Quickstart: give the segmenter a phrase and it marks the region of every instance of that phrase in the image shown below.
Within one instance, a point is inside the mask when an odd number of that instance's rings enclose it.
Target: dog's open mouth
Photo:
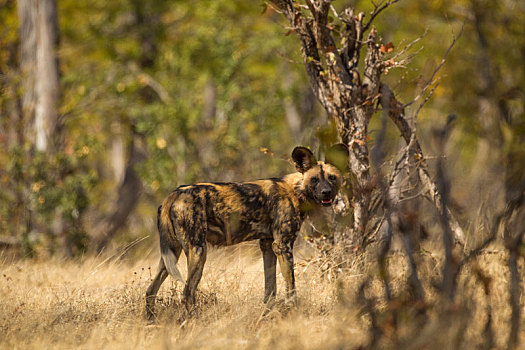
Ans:
[[[331,199],[322,199],[321,202],[322,205],[325,206],[329,206],[331,205],[333,200]]]

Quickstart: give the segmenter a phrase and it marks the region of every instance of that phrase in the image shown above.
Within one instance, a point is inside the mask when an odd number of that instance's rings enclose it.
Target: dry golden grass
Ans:
[[[360,256],[334,280],[315,263],[299,258],[307,254],[299,250],[296,271],[299,307],[290,309],[280,304],[263,316],[265,309],[262,303],[263,285],[262,260],[256,244],[210,251],[197,297],[199,309],[194,317],[187,319],[179,300],[182,288],[169,278],[161,288],[157,305],[160,320],[156,326],[147,326],[144,317],[144,294],[157,265],[157,252],[152,253],[143,260],[132,262],[115,258],[87,258],[81,262],[56,260],[36,261],[25,260],[0,264],[0,348],[56,348],[60,349],[141,348],[258,348],[313,349],[356,348],[368,345],[370,320],[357,296],[359,287],[367,274],[376,274],[374,254]],[[498,253],[483,256],[477,261],[482,271],[492,279],[491,295],[486,299],[481,285],[468,268],[460,279],[456,309],[441,310],[439,306],[439,295],[431,285],[433,279],[439,277],[441,256],[418,255],[427,302],[432,305],[428,323],[421,329],[416,328],[409,308],[401,308],[397,333],[388,338],[388,319],[378,318],[386,335],[380,345],[387,347],[407,341],[415,348],[449,348],[454,345],[481,347],[484,341],[482,334],[486,318],[486,301],[491,300],[496,347],[503,347],[507,338],[510,313],[508,305],[508,273],[505,267],[505,256]],[[406,259],[401,253],[393,253],[388,260],[393,288],[398,295],[406,294]],[[380,280],[374,278],[366,293],[379,299],[375,309],[380,311],[385,308]],[[282,298],[283,280],[278,276],[278,297]],[[179,263],[183,274],[185,262],[183,257]],[[395,343],[393,337],[403,337],[403,341]],[[443,312],[449,312],[451,317],[442,317]]]

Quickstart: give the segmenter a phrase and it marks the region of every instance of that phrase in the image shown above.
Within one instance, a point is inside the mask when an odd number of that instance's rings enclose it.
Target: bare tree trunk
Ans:
[[[61,149],[62,139],[62,130],[61,119],[58,113],[58,105],[60,98],[60,81],[57,51],[59,36],[58,29],[57,8],[55,0],[19,0],[18,5],[18,14],[20,22],[20,66],[23,77],[22,84],[23,92],[21,104],[21,110],[22,118],[21,125],[25,139],[31,139],[35,150],[46,152],[50,156]],[[68,238],[64,231],[62,215],[58,208],[54,221],[49,229],[63,240],[67,255],[71,255],[72,248]]]
[[[34,85],[36,69],[36,34],[37,4],[35,0],[18,0],[19,31],[20,39],[20,66],[23,77],[22,88],[23,88],[22,101],[22,112],[25,120],[31,120],[33,116],[36,100],[36,95]]]
[[[36,46],[35,87],[36,101],[33,127],[34,131],[34,139],[33,144],[38,151],[46,152],[49,157],[62,150],[63,138],[62,119],[59,115],[58,108],[60,97],[60,79],[58,54],[59,32],[56,0],[36,0],[37,9],[36,22]],[[60,239],[64,255],[69,257],[73,256],[73,244],[69,230],[64,220],[61,208],[57,206],[50,228],[51,232]]]
[[[124,174],[123,180],[118,191],[118,198],[113,211],[108,217],[100,226],[100,233],[96,247],[97,253],[100,253],[108,244],[125,224],[129,216],[136,207],[143,190],[142,183],[134,168],[137,163],[144,159],[144,154],[136,144],[135,137],[137,137],[134,133],[130,142],[128,151],[129,157]]]
[[[34,125],[35,131],[35,145],[37,150],[44,151],[52,151],[60,149],[60,132],[61,128],[58,110],[58,102],[60,98],[59,69],[57,52],[59,35],[58,34],[57,8],[55,0],[37,0],[36,32],[36,64],[35,87],[36,94],[35,119]]]
[[[302,124],[300,116],[298,111],[292,99],[287,97],[284,102],[285,112],[285,118],[295,143],[297,144],[301,142],[302,128]]]
[[[36,101],[35,85],[36,47],[36,30],[37,4],[35,0],[19,0],[17,3],[17,9],[19,21],[20,55],[20,69],[22,76],[22,93],[20,105],[20,126],[18,144],[22,144],[30,137],[31,131],[31,124],[33,120]],[[13,203],[14,209],[14,220],[15,224],[13,228],[19,239],[22,240],[27,236],[32,229],[33,224],[31,202],[27,195],[27,181],[23,175],[18,180],[19,185],[16,188],[15,202]]]
[[[217,91],[215,82],[210,78],[205,84],[203,92],[203,97],[204,103],[200,126],[200,132],[203,137],[198,140],[196,150],[197,156],[203,168],[203,176],[206,177],[210,174],[210,168],[216,159],[216,147],[217,145],[210,141],[208,135],[213,131],[216,119],[217,111]]]
[[[335,121],[341,141],[349,148],[349,166],[357,181],[358,188],[354,190],[354,235],[364,235],[368,220],[368,208],[370,201],[370,193],[367,189],[370,178],[369,170],[370,166],[367,141],[368,125],[374,111],[373,98],[377,95],[379,78],[382,69],[379,64],[375,29],[371,30],[368,39],[368,48],[365,64],[363,83],[357,70],[362,39],[363,30],[361,19],[354,19],[353,12],[345,13],[345,19],[340,19],[346,23],[349,37],[343,49],[344,54],[339,54],[327,22],[330,3],[326,1],[307,1],[310,18],[300,10],[293,0],[274,0],[273,2],[283,13],[300,38],[304,62],[312,90],[327,112]],[[356,33],[356,22],[359,29]]]
[[[113,178],[115,183],[119,184],[123,182],[125,171],[125,163],[126,159],[125,146],[123,137],[121,124],[115,122],[111,127],[111,129],[113,136],[111,143],[111,164],[113,172]]]
[[[59,38],[56,0],[19,0],[18,5],[18,14],[20,21],[20,66],[24,78],[23,83],[22,112],[27,123],[32,123],[33,134],[32,138],[37,150],[53,152],[57,149],[61,127],[58,111],[58,103],[60,98],[59,69],[57,51]]]

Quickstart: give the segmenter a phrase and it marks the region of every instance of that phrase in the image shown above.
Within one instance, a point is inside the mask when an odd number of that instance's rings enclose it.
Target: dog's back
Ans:
[[[290,219],[299,220],[299,202],[294,192],[293,183],[294,174],[282,178],[276,178],[238,183],[200,183],[179,187],[166,198],[159,211],[159,227],[172,225],[172,230],[166,229],[162,230],[161,235],[169,234],[168,237],[161,237],[161,242],[174,239],[178,240],[184,248],[187,244],[201,245],[205,242],[219,246],[237,244],[241,242],[257,239],[272,238],[272,225],[275,219],[281,215],[280,210],[290,210],[287,214],[294,213]]]

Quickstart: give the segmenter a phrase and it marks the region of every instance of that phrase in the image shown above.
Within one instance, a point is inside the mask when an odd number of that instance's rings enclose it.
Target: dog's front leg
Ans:
[[[272,245],[273,250],[279,261],[280,268],[285,281],[286,289],[286,301],[289,302],[296,303],[296,293],[294,271],[293,250],[293,246],[294,240],[290,237],[279,237],[282,239],[275,240]]]
[[[269,238],[270,239],[260,239],[259,244],[263,255],[264,269],[265,284],[264,303],[267,303],[275,298],[276,294],[276,264],[277,258],[272,248],[273,239]]]

